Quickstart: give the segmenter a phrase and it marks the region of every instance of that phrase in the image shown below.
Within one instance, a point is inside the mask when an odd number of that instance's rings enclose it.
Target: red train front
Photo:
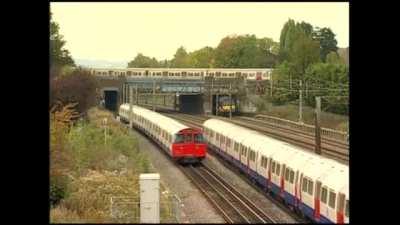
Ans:
[[[205,158],[207,150],[207,145],[203,137],[203,134],[201,130],[193,128],[187,128],[179,131],[175,136],[175,140],[172,146],[172,157],[176,160],[183,162],[198,162]]]

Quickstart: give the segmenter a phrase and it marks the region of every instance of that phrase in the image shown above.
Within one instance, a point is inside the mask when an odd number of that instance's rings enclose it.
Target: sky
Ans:
[[[278,42],[281,30],[285,22],[290,18],[298,22],[305,21],[316,27],[329,27],[336,35],[339,47],[349,47],[349,3],[278,3],[256,2],[251,3],[227,2],[214,3],[208,2],[173,3],[169,2],[161,3],[152,2],[148,3],[71,3],[53,2],[49,5],[53,20],[59,24],[61,33],[66,41],[65,48],[69,50],[74,59],[121,61],[129,62],[139,53],[162,60],[172,58],[178,48],[182,45],[189,52],[208,46],[217,47],[221,39],[229,35],[254,34],[259,38],[268,37]]]

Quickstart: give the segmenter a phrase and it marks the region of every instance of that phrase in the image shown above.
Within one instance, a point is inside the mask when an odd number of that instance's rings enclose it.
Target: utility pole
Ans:
[[[139,105],[138,99],[139,100],[138,96],[139,98],[138,93],[138,86],[136,83],[135,88],[135,93],[136,101],[136,105]]]
[[[231,91],[232,93],[231,88],[231,82],[229,85],[229,93],[230,105],[229,109],[230,111],[229,114],[231,120],[232,118],[232,96]]]
[[[107,132],[107,118],[105,118],[103,119],[104,133],[104,144],[106,147]]]
[[[299,122],[302,123],[303,123],[302,114],[302,80],[300,80],[299,96]]]
[[[270,76],[270,96],[272,99],[273,91],[273,82],[272,73]]]
[[[155,79],[153,79],[153,100],[152,98],[153,111],[155,111]]]
[[[210,110],[212,116],[212,107],[213,103],[212,105],[213,101],[212,103],[213,95],[213,77],[211,77],[211,81],[210,96],[210,102],[209,106],[210,104]]]
[[[129,110],[130,114],[129,115],[129,127],[132,128],[132,117],[133,111],[132,113],[133,101],[133,90],[131,86],[129,89],[130,96],[129,100],[130,98]]]
[[[321,97],[316,97],[316,101],[315,118],[315,143],[316,141],[315,148],[315,153],[317,154],[321,154],[321,144],[320,127],[320,122],[321,104]]]
[[[308,98],[308,82],[305,83],[306,87],[306,98]]]
[[[219,93],[218,95],[219,91],[216,95],[216,101],[215,105],[216,107],[215,106],[216,110],[216,116],[218,116],[218,107]]]

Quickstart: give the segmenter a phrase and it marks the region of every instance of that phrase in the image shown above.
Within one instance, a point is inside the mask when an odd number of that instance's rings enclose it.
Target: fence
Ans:
[[[311,133],[315,133],[315,126],[310,125],[296,122],[279,118],[266,115],[256,115],[255,117],[263,120],[277,126],[278,127],[283,127],[296,129],[305,132]],[[339,131],[327,128],[321,128],[321,135],[330,138],[340,140],[346,142],[348,142],[348,134],[347,132]]]
[[[110,198],[110,211],[112,222],[117,223],[140,223],[140,201],[138,198],[134,198],[122,196],[115,196]],[[160,204],[160,223],[180,223],[181,219],[180,215],[182,206],[181,201],[178,196],[174,195],[165,195],[165,194],[161,197]]]

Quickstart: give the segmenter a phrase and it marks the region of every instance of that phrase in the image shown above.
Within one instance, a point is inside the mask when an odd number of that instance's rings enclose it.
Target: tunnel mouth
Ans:
[[[104,107],[109,110],[115,112],[117,111],[118,95],[118,91],[114,90],[104,90]]]
[[[183,113],[192,114],[204,114],[204,110],[203,103],[204,103],[203,96],[202,94],[192,94],[188,95],[182,94],[180,95],[179,96],[179,112]]]

